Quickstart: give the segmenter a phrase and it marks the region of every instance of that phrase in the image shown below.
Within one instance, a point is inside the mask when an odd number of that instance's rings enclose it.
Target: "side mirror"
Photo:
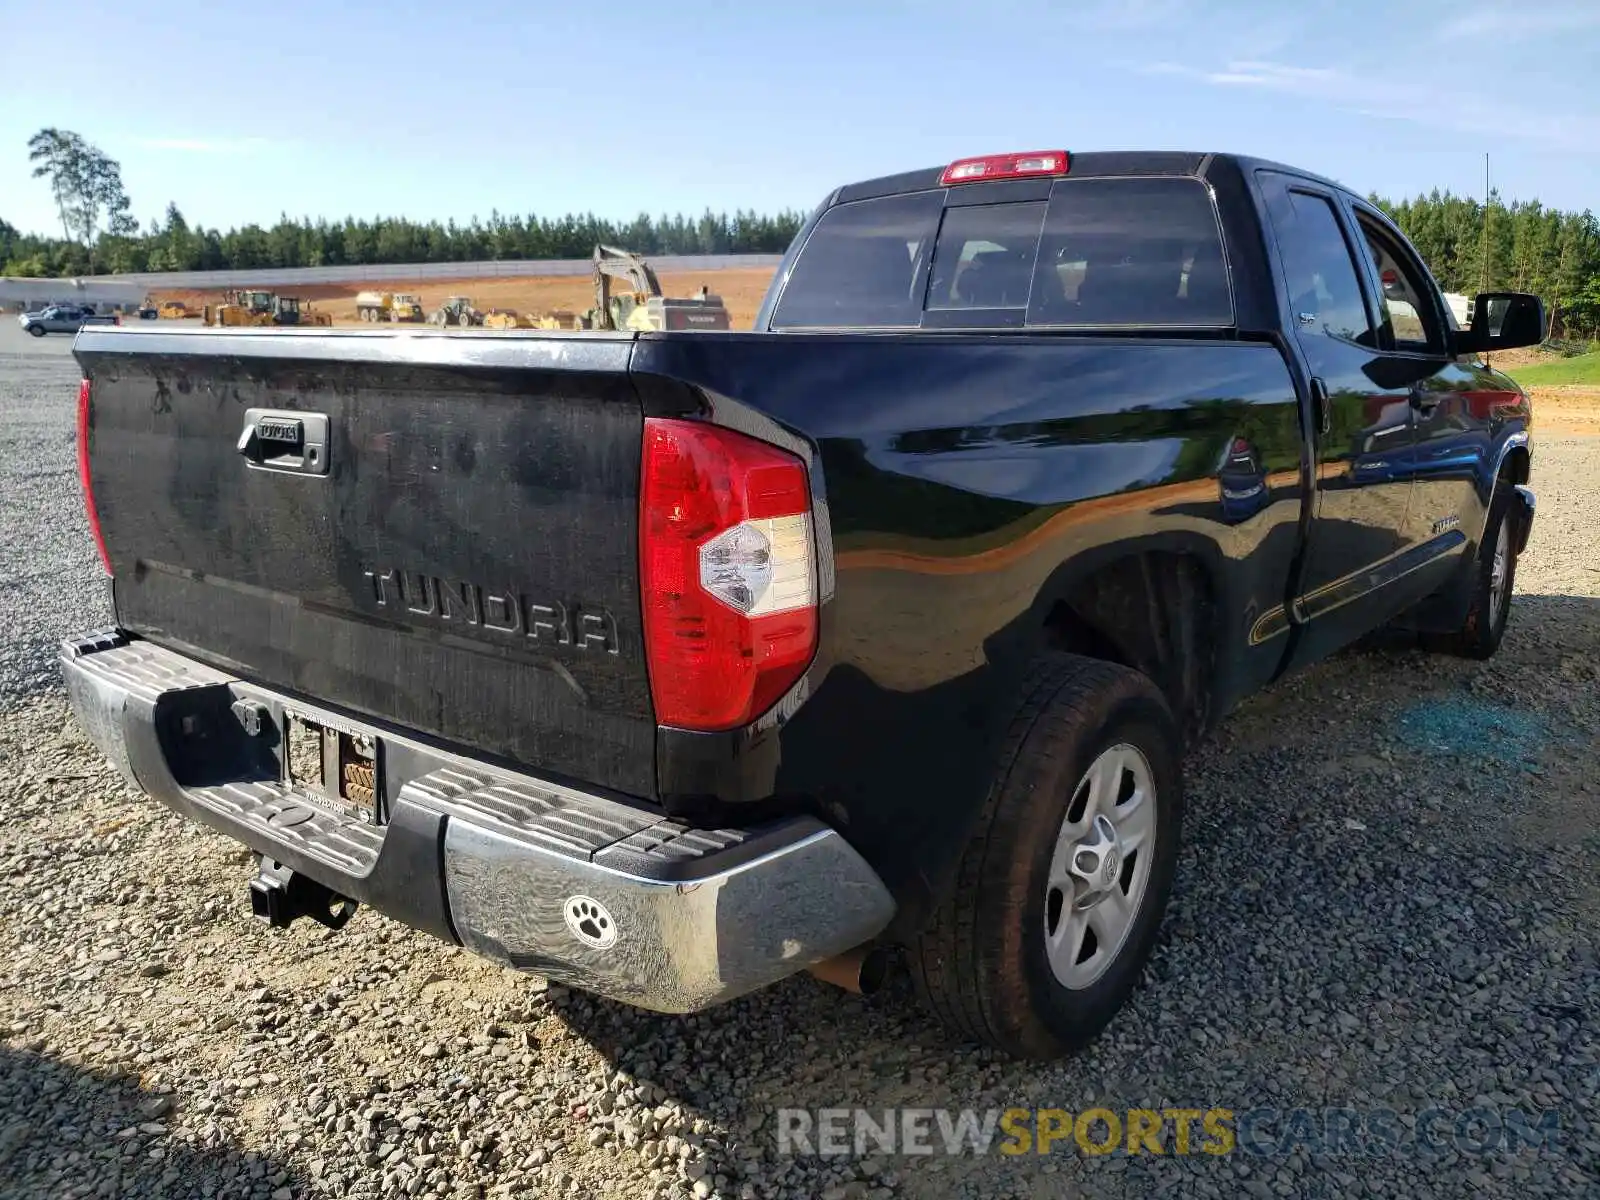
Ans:
[[[1534,294],[1509,292],[1478,293],[1474,299],[1470,328],[1453,333],[1452,348],[1456,354],[1482,353],[1538,345],[1545,339],[1546,323],[1542,300]]]

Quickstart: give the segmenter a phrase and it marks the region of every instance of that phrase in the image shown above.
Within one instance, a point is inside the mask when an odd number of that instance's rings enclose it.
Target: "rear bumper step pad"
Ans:
[[[385,824],[375,825],[308,802],[284,781],[277,735],[284,727],[285,698],[150,642],[110,629],[63,642],[60,658],[71,704],[85,730],[131,783],[183,815],[231,836],[257,852],[339,893],[490,958],[605,996],[665,1012],[696,1011],[770,983],[869,940],[887,925],[895,906],[881,880],[838,833],[812,818],[791,818],[751,829],[693,830],[646,806],[592,794],[433,748],[393,729],[290,700],[293,712],[382,739]],[[242,707],[260,715],[254,736],[238,716]]]

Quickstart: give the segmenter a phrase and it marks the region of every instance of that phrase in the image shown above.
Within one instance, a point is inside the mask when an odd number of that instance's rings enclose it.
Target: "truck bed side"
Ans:
[[[905,334],[645,336],[633,362],[644,395],[673,393],[660,379],[704,393],[715,419],[741,428],[770,423],[814,444],[831,545],[823,545],[821,643],[807,701],[781,730],[756,736],[663,734],[662,794],[740,796],[756,760],[764,760],[777,794],[807,798],[873,861],[904,905],[947,866],[979,799],[1019,676],[1051,639],[1062,645],[1094,628],[1153,631],[1104,650],[1149,668],[1193,722],[1208,723],[1279,670],[1287,640],[1282,608],[1299,539],[1303,494],[1299,408],[1286,361],[1271,344],[1216,340]],[[1163,605],[1127,620],[1127,603]],[[1193,655],[1175,653],[1179,638],[1193,639]]]

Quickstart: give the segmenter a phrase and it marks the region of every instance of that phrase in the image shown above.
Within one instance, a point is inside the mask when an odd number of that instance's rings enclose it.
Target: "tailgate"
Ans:
[[[256,680],[540,770],[646,797],[655,795],[654,728],[640,626],[637,520],[643,412],[628,374],[629,337],[270,332],[221,333],[94,329],[81,334],[74,350],[92,387],[89,445],[94,496],[114,575],[118,625]]]

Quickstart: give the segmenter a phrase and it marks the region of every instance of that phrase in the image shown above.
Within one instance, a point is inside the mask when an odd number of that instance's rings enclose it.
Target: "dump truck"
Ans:
[[[390,320],[395,301],[395,294],[387,292],[363,291],[356,296],[356,309],[358,318],[364,321],[373,322]]]

